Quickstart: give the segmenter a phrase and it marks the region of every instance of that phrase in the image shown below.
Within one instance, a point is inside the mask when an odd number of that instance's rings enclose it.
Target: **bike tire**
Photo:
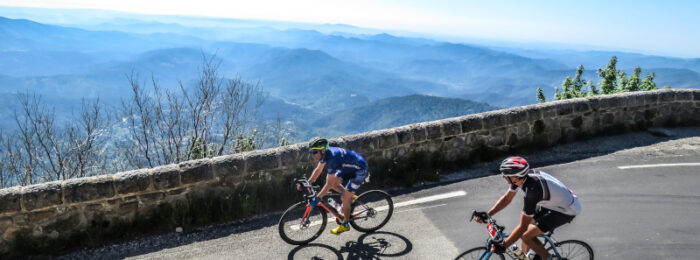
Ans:
[[[278,230],[281,237],[287,243],[294,245],[301,245],[309,243],[321,235],[327,224],[327,213],[319,207],[311,207],[311,209],[308,216],[302,224],[302,217],[306,211],[307,207],[307,201],[302,201],[288,208],[282,215],[278,224]]]
[[[496,259],[505,260],[505,256],[503,254],[493,253],[492,252],[489,256],[490,251],[485,247],[478,247],[467,250],[455,258],[455,260],[479,260]]]
[[[373,190],[360,194],[352,205],[351,210],[352,219],[350,217],[350,223],[352,227],[362,232],[372,232],[377,230],[386,225],[393,213],[394,206],[390,195],[380,190]]]
[[[565,240],[567,241],[557,242],[556,247],[557,251],[562,258],[557,258],[557,256],[554,256],[554,252],[551,247],[547,248],[548,252],[553,255],[552,259],[571,260],[594,260],[594,253],[591,247],[586,243],[582,241],[578,240]]]

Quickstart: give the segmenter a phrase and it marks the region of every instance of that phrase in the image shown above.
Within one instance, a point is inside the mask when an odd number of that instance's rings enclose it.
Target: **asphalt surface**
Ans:
[[[700,215],[699,166],[674,166],[622,169],[618,166],[700,162],[700,127],[671,128],[672,136],[661,136],[645,132],[603,137],[557,146],[549,150],[525,155],[534,167],[549,173],[561,180],[579,196],[584,211],[572,222],[556,230],[554,238],[558,240],[577,239],[588,242],[593,248],[597,259],[696,259],[700,253]],[[309,245],[301,246],[287,245],[279,236],[276,225],[279,213],[262,216],[243,222],[212,226],[189,231],[141,238],[125,243],[109,245],[101,248],[75,251],[59,257],[69,259],[346,259],[454,259],[460,252],[483,244],[487,236],[484,225],[467,221],[472,209],[487,210],[507,188],[505,181],[494,171],[499,161],[483,162],[471,169],[446,175],[441,183],[429,183],[410,189],[391,191],[395,203],[407,202],[442,194],[462,194],[447,198],[397,207],[390,222],[378,232],[367,234],[352,230],[338,236],[328,233],[336,225],[330,222],[323,234]],[[510,231],[517,224],[522,204],[522,194],[518,194],[510,206],[494,217]]]

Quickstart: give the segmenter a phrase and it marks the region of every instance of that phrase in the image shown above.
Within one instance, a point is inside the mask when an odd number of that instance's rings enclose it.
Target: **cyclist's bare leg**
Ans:
[[[335,190],[341,194],[341,200],[343,204],[342,209],[344,217],[344,221],[349,221],[351,206],[352,193],[345,189],[345,188],[342,184],[342,179],[335,175],[329,174],[327,177],[327,185],[330,185],[331,189]]]
[[[342,194],[342,190],[343,192],[344,188],[342,185],[342,180],[337,176],[333,174],[328,174],[326,178],[326,183],[322,189],[317,195],[320,198],[324,197],[329,190],[334,190]]]
[[[529,224],[527,230],[523,234],[521,238],[522,242],[527,245],[527,250],[532,249],[541,257],[544,259],[549,259],[549,254],[544,247],[544,244],[536,237],[543,234],[544,234],[535,224]],[[523,251],[527,253],[525,245],[523,246]]]
[[[343,202],[342,208],[344,216],[344,220],[345,222],[349,221],[349,220],[351,213],[351,202],[353,195],[354,194],[343,187],[342,186],[343,191],[341,197],[342,202]]]
[[[521,248],[524,253],[526,253],[530,250],[530,246],[527,245],[527,243],[525,243],[524,238],[521,238]],[[535,224],[535,220],[533,219],[531,223],[530,224],[530,225],[534,225]]]

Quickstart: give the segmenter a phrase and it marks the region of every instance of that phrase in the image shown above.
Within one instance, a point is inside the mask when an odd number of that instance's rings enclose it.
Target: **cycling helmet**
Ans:
[[[312,150],[320,150],[327,149],[329,145],[329,143],[327,139],[320,137],[314,137],[309,143],[309,149]]]
[[[529,165],[526,159],[518,156],[511,156],[502,161],[499,169],[503,176],[510,177],[519,177],[521,178],[526,176],[529,169]]]

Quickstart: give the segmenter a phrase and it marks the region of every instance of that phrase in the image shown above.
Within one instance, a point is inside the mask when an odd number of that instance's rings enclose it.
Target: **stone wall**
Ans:
[[[177,164],[100,176],[9,188],[0,190],[0,256],[53,252],[73,246],[95,246],[107,241],[145,233],[171,231],[177,226],[190,227],[242,218],[283,209],[299,198],[290,185],[290,179],[309,173],[315,165],[308,156],[306,144],[302,143],[273,149],[260,150],[239,154],[184,162]],[[700,90],[660,90],[560,101],[488,112],[341,137],[331,140],[331,144],[358,151],[369,160],[374,185],[385,186],[409,185],[417,181],[434,179],[438,173],[466,166],[475,161],[534,148],[545,148],[555,144],[602,134],[611,134],[657,126],[700,125]]]

